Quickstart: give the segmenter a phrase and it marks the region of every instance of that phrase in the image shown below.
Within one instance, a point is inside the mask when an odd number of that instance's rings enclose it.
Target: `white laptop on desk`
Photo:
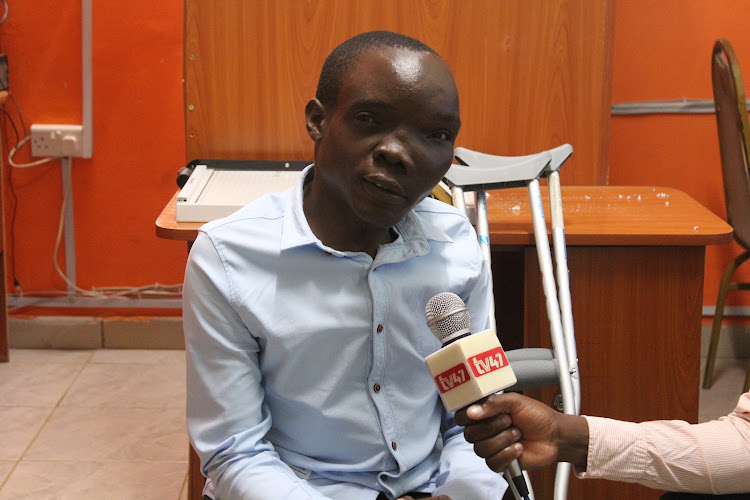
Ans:
[[[305,161],[217,160],[195,160],[187,166],[193,170],[178,195],[176,206],[176,222],[206,222],[227,216],[266,193],[283,191],[295,185],[302,169],[310,163]]]

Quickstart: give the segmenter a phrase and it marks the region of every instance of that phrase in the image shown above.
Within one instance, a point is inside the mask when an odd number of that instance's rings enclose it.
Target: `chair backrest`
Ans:
[[[748,146],[750,142],[750,128],[745,100],[744,88],[738,61],[730,43],[724,39],[720,39],[715,42],[712,57],[712,80],[719,140],[725,198],[728,222],[733,227],[735,240],[744,247],[750,250],[750,177],[748,169]]]

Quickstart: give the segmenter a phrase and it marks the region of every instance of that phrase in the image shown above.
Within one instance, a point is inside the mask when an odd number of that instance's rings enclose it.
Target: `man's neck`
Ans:
[[[329,205],[317,203],[315,195],[312,191],[312,182],[305,186],[303,196],[303,211],[309,226],[315,236],[320,239],[322,243],[329,247],[340,251],[361,252],[367,253],[374,259],[378,249],[382,245],[395,241],[397,234],[393,228],[382,228],[366,225],[352,215],[348,209],[334,210],[328,210]]]

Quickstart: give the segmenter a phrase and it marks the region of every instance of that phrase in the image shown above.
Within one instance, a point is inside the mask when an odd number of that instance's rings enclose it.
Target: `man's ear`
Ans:
[[[326,110],[323,104],[318,99],[314,98],[307,103],[305,110],[306,122],[306,126],[308,134],[313,141],[317,142],[321,140],[326,123]]]

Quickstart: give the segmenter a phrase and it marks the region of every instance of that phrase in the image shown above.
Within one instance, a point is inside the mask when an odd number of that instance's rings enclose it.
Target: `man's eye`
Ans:
[[[356,119],[364,123],[375,123],[375,119],[374,116],[368,113],[360,113],[356,115]]]
[[[432,134],[431,137],[435,138],[442,141],[450,141],[452,140],[452,136],[449,132],[445,131],[440,131]]]

